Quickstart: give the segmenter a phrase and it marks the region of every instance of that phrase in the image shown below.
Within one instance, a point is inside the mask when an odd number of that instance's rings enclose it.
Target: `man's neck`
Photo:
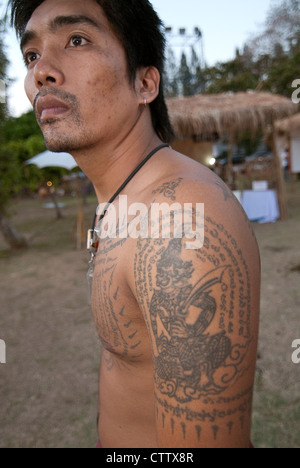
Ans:
[[[144,159],[154,148],[162,143],[152,128],[147,132],[142,132],[134,138],[130,137],[118,144],[111,142],[106,145],[102,144],[91,149],[80,152],[74,152],[73,155],[78,164],[83,171],[92,182],[96,192],[99,203],[107,202],[131,173]]]

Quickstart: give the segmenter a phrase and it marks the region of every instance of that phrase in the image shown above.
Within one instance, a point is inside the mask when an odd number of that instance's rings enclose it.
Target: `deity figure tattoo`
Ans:
[[[147,325],[152,337],[156,385],[162,395],[175,398],[178,403],[186,403],[205,397],[219,395],[240,378],[247,369],[244,361],[251,342],[250,327],[250,292],[248,267],[234,240],[222,225],[216,225],[211,218],[206,218],[206,236],[204,246],[190,260],[182,259],[184,244],[183,239],[171,239],[167,244],[161,240],[154,241],[139,241],[140,254],[136,256],[136,282],[138,291],[147,313],[148,321]],[[199,266],[202,262],[205,273],[199,275]],[[149,286],[147,295],[143,286],[146,281]]]
[[[216,395],[225,389],[241,370],[241,365],[246,352],[247,346],[233,345],[225,330],[212,334],[207,331],[217,314],[218,306],[213,294],[214,286],[223,286],[226,271],[230,269],[230,265],[216,268],[205,275],[194,285],[189,282],[194,272],[192,262],[185,262],[180,259],[181,248],[181,239],[173,239],[161,258],[157,266],[156,288],[153,295],[150,306],[150,315],[152,332],[155,337],[156,350],[155,361],[156,374],[161,392],[175,398],[182,403],[197,399],[201,396]],[[222,368],[223,376],[219,375]]]

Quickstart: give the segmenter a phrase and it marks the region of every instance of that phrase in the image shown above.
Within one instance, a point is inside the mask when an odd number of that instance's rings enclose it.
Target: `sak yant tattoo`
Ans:
[[[141,343],[136,322],[129,314],[120,293],[118,284],[115,278],[115,274],[118,264],[118,256],[115,256],[116,251],[125,244],[126,239],[118,240],[107,239],[99,244],[99,254],[96,259],[92,299],[94,314],[95,325],[102,343],[104,360],[103,361],[108,371],[112,369],[115,362],[117,362],[119,366],[126,367],[125,361],[121,361],[121,359],[138,359],[142,356],[139,349]],[[121,358],[115,361],[111,358],[113,354],[117,354]]]
[[[250,285],[248,267],[234,239],[223,226],[206,217],[204,246],[191,256],[191,260],[183,259],[184,243],[181,239],[172,239],[166,246],[166,241],[140,241],[138,247],[140,252],[136,256],[135,274],[137,290],[148,319],[148,327],[152,337],[156,382],[157,387],[162,394],[173,398],[180,403],[187,403],[201,398],[220,394],[242,377],[247,368],[244,362],[251,342],[250,325]],[[201,264],[206,273],[201,275]]]
[[[177,178],[179,179],[169,182],[165,183],[160,187],[152,192],[154,194],[162,194],[167,198],[171,199],[173,201],[177,200],[176,199],[176,190],[180,184],[182,182],[183,178]]]
[[[137,282],[139,288],[148,277],[155,261],[157,270],[152,297],[148,297],[150,320],[149,327],[153,337],[155,373],[158,387],[161,393],[175,398],[180,403],[196,400],[203,396],[218,395],[236,381],[246,371],[243,363],[250,341],[246,295],[242,297],[242,284],[238,287],[234,264],[226,263],[227,257],[222,261],[215,256],[214,263],[219,264],[197,281],[193,281],[195,271],[192,261],[183,261],[181,257],[183,246],[182,239],[172,239],[167,248],[160,249],[160,254],[151,255],[151,246],[149,253],[144,255],[145,277]],[[234,303],[238,294],[240,294],[239,309],[240,320],[236,321]],[[237,332],[235,322],[240,323],[238,332],[241,338],[239,344],[231,340],[231,335]],[[209,332],[211,323],[216,329],[216,321],[220,331],[216,333]],[[137,268],[137,274],[142,269]]]

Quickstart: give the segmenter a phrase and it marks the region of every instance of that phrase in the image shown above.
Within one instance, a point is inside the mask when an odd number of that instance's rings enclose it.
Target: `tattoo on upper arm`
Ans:
[[[154,261],[156,265],[156,281],[152,288],[152,297],[148,297],[149,323],[150,332],[152,336],[156,382],[161,393],[175,398],[178,402],[183,403],[211,395],[218,395],[238,379],[245,370],[244,359],[250,343],[250,312],[248,308],[247,288],[235,257],[231,259],[226,256],[208,255],[208,251],[199,253],[205,262],[214,262],[213,268],[199,279],[194,281],[195,273],[193,261],[185,261],[181,260],[182,246],[182,239],[173,239],[165,249],[154,252],[151,248],[144,254],[145,270],[141,278],[142,268],[137,266],[136,272],[139,277],[137,284],[139,289],[148,282]],[[238,319],[236,315],[236,299],[239,303]],[[231,337],[237,334],[240,338],[236,343]],[[210,332],[210,325],[219,332]],[[233,249],[226,245],[233,257]],[[243,279],[238,280],[238,272]]]
[[[135,263],[135,279],[138,298],[143,311],[152,343],[156,388],[155,396],[159,418],[163,418],[163,423],[173,433],[179,430],[184,438],[187,432],[191,430],[190,423],[194,422],[193,430],[199,442],[202,434],[202,423],[211,423],[212,437],[217,439],[219,431],[219,425],[223,420],[230,436],[234,429],[241,430],[246,416],[250,418],[253,384],[243,392],[237,394],[235,390],[230,390],[245,374],[249,368],[249,347],[254,337],[251,333],[251,292],[249,268],[243,254],[236,241],[223,225],[206,216],[204,247],[183,257],[184,243],[182,239],[161,240],[139,240]],[[190,403],[201,401],[200,411],[196,411],[190,407]],[[223,396],[227,389],[232,396],[228,399]],[[205,408],[214,404],[215,410]],[[183,427],[184,422],[189,422],[188,427]],[[241,422],[237,428],[236,418]],[[205,272],[201,274],[201,266]]]

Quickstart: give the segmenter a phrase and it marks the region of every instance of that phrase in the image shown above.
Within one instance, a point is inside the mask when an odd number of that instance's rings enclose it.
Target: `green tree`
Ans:
[[[178,72],[178,68],[176,62],[175,54],[171,48],[169,48],[167,52],[166,68],[164,76],[164,83],[165,93],[166,97],[174,97],[178,96],[179,92],[177,77]]]
[[[4,46],[3,42],[5,26],[4,28],[4,21],[0,20],[0,86],[1,84],[0,93],[1,91],[0,98],[0,133],[4,122],[7,115],[7,108],[5,100],[5,93],[7,82],[7,73],[6,73],[8,62],[4,52]],[[0,144],[1,142],[1,132],[0,134]]]
[[[206,86],[206,78],[204,70],[202,69],[201,62],[198,55],[193,47],[192,46],[191,53],[191,57],[190,68],[192,76],[192,90],[194,95],[199,94],[205,92]]]
[[[236,92],[245,91],[252,89],[256,89],[260,81],[260,72],[256,69],[255,64],[247,53],[241,54],[237,49],[236,53],[236,57],[232,60],[226,62],[218,63],[214,66],[205,70],[206,75],[207,89],[208,94],[209,93]]]
[[[23,141],[33,135],[39,135],[43,140],[43,137],[33,112],[31,111],[24,114],[19,117],[8,117],[3,128],[3,139],[4,143],[14,140]]]
[[[11,196],[18,192],[20,187],[21,173],[21,166],[16,154],[3,146],[4,144],[4,131],[3,131],[7,117],[7,108],[6,103],[1,100],[0,105],[0,229],[5,239],[11,248],[22,248],[27,246],[27,240],[12,227],[7,217],[7,206]],[[5,89],[7,84],[7,71],[8,61],[5,55],[4,48],[4,22],[0,20],[0,78],[2,84],[5,83]]]
[[[293,91],[292,84],[295,79],[300,78],[300,0],[277,0],[277,4],[271,6],[267,16],[262,31],[249,41],[247,45],[248,49],[251,50],[253,63],[259,75],[262,85],[262,89],[268,91],[290,97]]]
[[[178,80],[180,89],[183,96],[190,96],[194,95],[199,94],[205,91],[206,83],[206,75],[204,71],[201,67],[201,63],[199,57],[194,48],[191,48],[191,54],[189,60],[185,52],[182,53],[180,65],[178,72]]]
[[[181,58],[180,67],[178,71],[178,80],[183,96],[190,96],[194,94],[193,83],[193,75],[188,63],[187,57],[185,53],[183,51]]]

